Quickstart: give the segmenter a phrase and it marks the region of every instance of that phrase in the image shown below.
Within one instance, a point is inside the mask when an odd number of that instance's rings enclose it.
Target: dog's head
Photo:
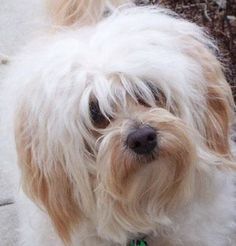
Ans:
[[[211,50],[213,45],[197,26],[169,15],[162,10],[135,8],[121,11],[98,24],[93,28],[85,28],[78,31],[64,31],[56,36],[39,41],[24,58],[26,77],[18,100],[15,124],[15,133],[20,166],[22,171],[24,189],[31,198],[43,206],[51,218],[61,238],[68,241],[75,225],[87,220],[92,222],[100,235],[118,242],[124,242],[129,234],[154,232],[159,225],[168,223],[169,216],[190,200],[195,191],[196,173],[200,172],[203,152],[224,159],[230,159],[230,153],[228,136],[231,119],[233,101],[230,89],[224,77],[219,63]]]

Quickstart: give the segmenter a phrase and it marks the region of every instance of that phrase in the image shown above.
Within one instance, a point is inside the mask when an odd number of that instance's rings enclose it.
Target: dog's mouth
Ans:
[[[152,153],[143,155],[135,155],[134,157],[134,161],[137,163],[142,164],[146,164],[150,163],[154,161],[158,158],[158,151],[155,151],[155,149]]]

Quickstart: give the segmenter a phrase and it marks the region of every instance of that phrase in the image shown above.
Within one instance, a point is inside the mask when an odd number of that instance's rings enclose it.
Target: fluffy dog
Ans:
[[[84,246],[146,245],[151,246],[229,246],[236,245],[232,238],[236,228],[235,221],[236,215],[234,178],[235,164],[231,151],[230,131],[234,116],[234,104],[231,91],[224,77],[221,65],[215,57],[216,47],[199,26],[180,18],[171,12],[161,8],[126,6],[115,8],[126,1],[104,1],[61,0],[49,2],[54,22],[53,32],[49,33],[28,45],[12,62],[8,78],[3,89],[3,105],[11,146],[16,142],[16,154],[21,172],[22,190],[17,199],[20,222],[20,246],[59,246],[63,245]]]

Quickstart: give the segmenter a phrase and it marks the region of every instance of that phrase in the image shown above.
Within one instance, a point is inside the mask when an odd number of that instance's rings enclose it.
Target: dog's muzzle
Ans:
[[[142,155],[151,154],[157,145],[157,135],[155,129],[149,126],[144,126],[142,127],[137,129],[133,131],[128,135],[127,140],[127,144],[128,148],[132,150],[134,152],[139,155]]]

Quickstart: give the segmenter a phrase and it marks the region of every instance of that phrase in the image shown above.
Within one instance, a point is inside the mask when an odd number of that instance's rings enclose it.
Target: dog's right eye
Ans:
[[[104,128],[109,124],[109,120],[103,115],[100,109],[98,101],[91,101],[89,105],[90,115],[90,117],[94,125],[99,128]]]

